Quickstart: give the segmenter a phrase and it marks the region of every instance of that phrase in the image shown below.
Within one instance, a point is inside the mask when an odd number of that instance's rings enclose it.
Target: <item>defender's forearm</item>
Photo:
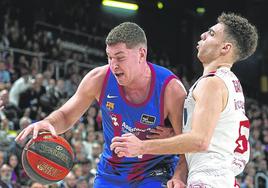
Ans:
[[[206,150],[208,146],[207,147],[207,142],[206,138],[199,137],[197,134],[189,133],[184,133],[186,134],[181,134],[170,138],[162,139],[148,140],[142,141],[142,148],[141,150],[142,154],[143,154],[163,155],[168,154],[182,154],[192,152],[197,152]]]

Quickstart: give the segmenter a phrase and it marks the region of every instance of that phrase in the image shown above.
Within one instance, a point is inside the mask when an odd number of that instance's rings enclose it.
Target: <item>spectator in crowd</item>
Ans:
[[[40,73],[35,76],[35,78],[30,82],[32,82],[31,87],[30,87],[21,93],[20,92],[19,103],[19,107],[22,109],[29,108],[30,110],[30,118],[34,120],[39,120],[38,115],[39,117],[39,111],[41,111],[43,110],[39,108],[42,108],[41,97],[46,94],[46,90],[44,86],[42,85],[43,83],[43,75]],[[51,101],[47,101],[48,103]]]
[[[29,188],[46,188],[49,186],[43,185],[41,183],[34,181],[32,181],[29,186]]]
[[[87,179],[86,179],[82,177],[83,178],[78,178],[77,184],[76,188],[90,188],[88,183]]]
[[[14,137],[16,136],[16,132],[14,131],[12,122],[6,117],[2,110],[1,112],[0,110],[0,146],[1,150],[5,151],[10,149],[13,145],[12,143],[16,143],[14,141]]]
[[[87,159],[83,161],[80,161],[80,162],[82,169],[83,178],[86,178],[89,183],[90,178],[94,177],[96,172],[96,168],[94,165],[93,167],[92,160]]]
[[[67,96],[68,98],[72,96],[75,92],[80,81],[81,81],[80,77],[78,73],[73,73],[75,74],[71,74],[67,80],[65,82],[65,91],[67,91]]]
[[[14,74],[16,74],[14,68],[14,55],[12,53],[8,53],[5,58],[6,62],[5,65],[6,63],[6,69],[10,74],[11,83],[13,83],[15,78],[14,79]]]
[[[87,121],[88,126],[93,127],[94,127],[95,132],[96,131],[100,130],[99,129],[96,119],[98,111],[98,110],[95,106],[91,105],[87,112],[86,119],[86,123]]]
[[[11,177],[12,179],[12,168],[7,164],[3,164],[0,168],[0,178],[2,182],[8,186],[8,188],[16,188],[19,187],[15,184],[17,183],[12,182]]]
[[[8,119],[10,121],[11,125],[11,130],[16,130],[16,132],[19,128],[19,118],[21,115],[21,109],[12,103],[10,102],[9,97],[9,93],[7,89],[0,91],[1,100],[2,102],[2,106],[0,108],[4,108],[0,112],[2,118],[4,117]]]
[[[87,131],[86,139],[82,141],[83,147],[87,149],[85,151],[87,158],[88,159],[92,160],[92,153],[93,143],[95,142],[96,138],[96,136],[95,131]]]
[[[4,60],[3,62],[0,58],[0,91],[4,89],[9,89],[11,85],[11,77],[9,71],[6,70],[6,66],[4,62]]]
[[[0,151],[0,168],[4,162],[5,156],[5,152],[1,150]]]
[[[58,187],[63,188],[76,188],[77,181],[78,181],[76,176],[75,175],[71,170],[67,175],[61,183],[60,181],[60,186]]]
[[[13,184],[18,183],[20,183],[21,177],[20,178],[21,173],[19,165],[19,163],[17,155],[16,155],[13,153],[11,153],[8,157],[8,164],[12,169],[11,180]]]
[[[76,177],[82,177],[83,176],[82,165],[80,163],[76,163],[76,165],[75,163],[72,169],[73,172]]]
[[[75,162],[77,162],[85,160],[87,158],[86,153],[86,147],[85,149],[82,143],[82,140],[75,140],[72,144],[75,155]]]
[[[240,188],[254,188],[254,180],[252,176],[246,175],[246,176],[242,182],[241,181],[241,185]]]
[[[21,77],[15,81],[12,85],[10,90],[9,95],[10,102],[14,104],[15,106],[19,106],[19,98],[21,93],[25,91],[32,86],[31,78],[29,72],[30,71],[28,65],[24,64],[21,64]]]

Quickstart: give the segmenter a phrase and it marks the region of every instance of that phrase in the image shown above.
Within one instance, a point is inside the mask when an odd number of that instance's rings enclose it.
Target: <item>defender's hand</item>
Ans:
[[[171,179],[167,182],[167,188],[186,188],[186,186],[181,180],[177,179],[173,179],[175,178]]]
[[[112,144],[110,145],[110,149],[114,151],[118,156],[119,157],[136,157],[142,154],[142,141],[133,134],[129,133],[125,134],[124,134],[120,137],[114,137],[112,140]]]
[[[146,137],[150,139],[157,139],[168,138],[176,135],[175,134],[175,133],[173,128],[171,127],[158,126],[155,128],[150,130],[150,133],[153,133],[146,136]]]

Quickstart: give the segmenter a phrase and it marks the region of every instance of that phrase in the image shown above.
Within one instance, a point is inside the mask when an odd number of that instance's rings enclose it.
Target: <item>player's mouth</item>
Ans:
[[[198,48],[199,50],[200,45],[198,42],[196,47],[198,51]]]
[[[117,78],[121,78],[124,74],[125,73],[115,73],[115,75]]]

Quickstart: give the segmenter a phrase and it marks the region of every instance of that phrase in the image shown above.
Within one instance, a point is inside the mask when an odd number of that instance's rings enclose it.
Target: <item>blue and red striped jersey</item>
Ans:
[[[101,161],[99,164],[98,173],[108,173],[106,172],[101,172],[104,168],[108,164],[112,166],[110,173],[120,174],[120,176],[130,181],[140,179],[148,175],[149,171],[156,166],[160,164],[171,163],[177,162],[178,158],[173,155],[145,155],[133,158],[118,158],[110,149],[111,139],[116,136],[120,136],[125,133],[132,133],[142,140],[146,139],[146,135],[150,134],[150,130],[158,126],[164,126],[164,92],[166,87],[170,80],[178,78],[171,72],[167,69],[154,64],[148,63],[152,74],[150,89],[149,93],[145,101],[139,104],[135,104],[127,100],[124,95],[122,87],[118,84],[116,79],[112,72],[108,69],[103,85],[102,91],[99,102],[102,114],[102,119],[104,138],[104,150],[101,156]]]

